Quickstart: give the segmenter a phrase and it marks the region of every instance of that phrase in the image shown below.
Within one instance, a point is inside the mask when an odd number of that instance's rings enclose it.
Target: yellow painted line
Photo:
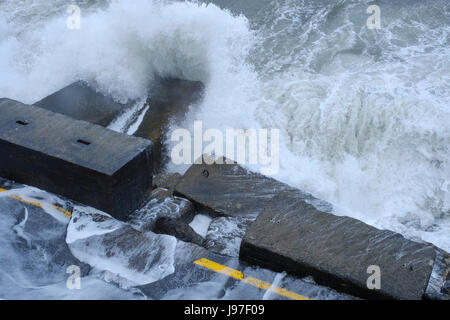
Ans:
[[[282,296],[295,300],[312,300],[309,298],[279,287],[274,287],[269,283],[247,275],[239,271],[217,263],[204,258],[194,261],[194,264],[204,267],[218,273],[220,273],[241,281],[248,284],[264,290],[270,290],[275,293]]]
[[[10,195],[10,197],[20,202],[24,203],[43,209],[42,203],[30,201],[24,199],[17,195]],[[56,205],[51,205],[52,207],[70,219],[72,215],[72,214],[70,211],[60,207]],[[0,192],[1,192],[10,191],[5,189],[0,188]]]

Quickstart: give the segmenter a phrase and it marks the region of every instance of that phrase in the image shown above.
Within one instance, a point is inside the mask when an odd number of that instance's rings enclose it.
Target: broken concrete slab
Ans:
[[[165,134],[170,121],[178,122],[182,120],[189,109],[190,105],[200,100],[205,86],[200,82],[196,82],[177,79],[160,79],[154,85],[149,92],[149,97],[146,103],[149,107],[144,116],[143,120],[138,129],[133,135],[151,140],[154,144],[154,171],[157,172],[164,167],[163,164],[167,162],[165,157],[166,151],[164,147]]]
[[[86,82],[78,81],[54,93],[35,103],[35,105],[44,109],[68,116],[78,120],[83,120],[106,127],[123,111],[132,104],[122,104],[115,101],[110,97],[104,95],[94,90]]]
[[[249,263],[299,276],[312,275],[318,283],[355,295],[365,298],[398,299],[422,299],[431,274],[436,254],[433,246],[408,240],[399,234],[389,231],[377,229],[352,218],[335,216],[321,211],[304,201],[295,190],[281,193],[270,202],[247,231],[241,245],[240,259]],[[367,284],[369,276],[368,271],[369,266],[377,266],[381,272],[381,289],[369,289]]]
[[[147,140],[118,133],[90,123],[73,119],[63,115],[8,99],[0,99],[0,151],[2,155],[0,159],[0,176],[4,178],[36,187],[71,199],[109,213],[122,220],[140,206],[145,196],[152,186],[152,143]]]
[[[192,201],[212,214],[220,216],[257,216],[275,196],[281,192],[291,190],[298,190],[271,178],[247,170],[237,164],[215,164],[209,165],[204,163],[202,164],[194,164],[189,168],[175,188],[175,193]],[[331,205],[316,199],[308,193],[301,193],[301,198],[327,211],[331,210]],[[222,163],[227,163],[224,159]]]
[[[145,205],[140,209],[131,214],[128,221],[134,228],[142,232],[154,231],[156,220],[161,217],[167,217],[180,220],[185,223],[190,223],[193,219],[195,215],[195,209],[193,203],[185,199],[172,196],[170,190],[159,188],[152,191]]]
[[[180,220],[167,217],[160,217],[156,220],[155,225],[154,232],[158,234],[164,234],[171,235],[182,241],[196,244],[200,246],[204,245],[204,239],[200,235],[195,232],[193,228],[186,223]]]

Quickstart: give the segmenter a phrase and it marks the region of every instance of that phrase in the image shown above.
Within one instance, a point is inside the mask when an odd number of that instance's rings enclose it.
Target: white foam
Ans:
[[[31,239],[25,234],[24,229],[26,223],[28,219],[28,212],[27,208],[24,208],[24,217],[22,221],[18,224],[13,227],[13,229],[19,237],[25,240],[28,246],[32,245],[31,244]]]

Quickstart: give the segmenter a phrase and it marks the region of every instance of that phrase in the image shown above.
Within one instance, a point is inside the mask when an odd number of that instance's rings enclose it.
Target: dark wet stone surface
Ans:
[[[389,231],[380,230],[348,217],[340,217],[320,211],[306,202],[294,191],[282,193],[271,201],[247,231],[241,246],[240,256],[242,260],[278,271],[284,271],[299,276],[312,275],[319,283],[366,298],[421,299],[424,294],[432,269],[436,255],[433,246],[414,242],[406,239],[400,235]],[[381,290],[368,290],[367,285],[368,274],[366,269],[372,265],[379,266],[381,271]]]

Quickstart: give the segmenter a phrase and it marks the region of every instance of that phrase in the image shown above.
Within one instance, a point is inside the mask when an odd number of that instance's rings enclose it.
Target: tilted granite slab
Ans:
[[[429,281],[436,255],[433,245],[413,242],[394,232],[383,230],[379,230],[353,218],[336,216],[319,210],[311,204],[306,203],[296,191],[282,192],[268,203],[256,220],[248,229],[241,244],[240,255],[241,260],[280,272],[284,271],[300,277],[312,275],[317,282],[344,292],[365,298],[396,299],[422,299]],[[378,266],[380,271],[380,289],[369,289],[367,282],[372,273],[368,273],[369,266]]]
[[[215,164],[209,165],[204,163],[192,165],[175,187],[175,193],[189,199],[198,205],[216,215],[221,216],[257,216],[273,198],[282,191],[297,190],[274,179],[249,171],[237,164]],[[309,194],[298,191],[302,199],[319,207],[326,211],[331,210],[331,205],[315,198]],[[224,159],[222,163],[226,163]]]

